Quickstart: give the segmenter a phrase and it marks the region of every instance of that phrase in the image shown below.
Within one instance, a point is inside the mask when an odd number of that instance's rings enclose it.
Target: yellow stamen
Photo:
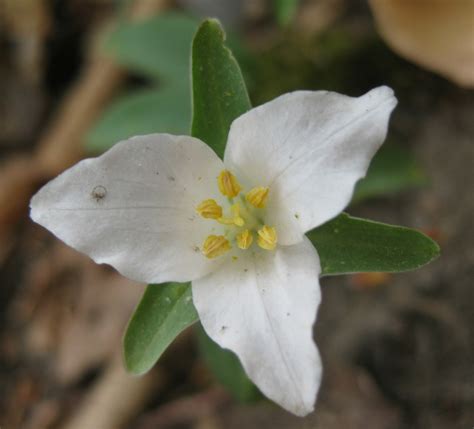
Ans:
[[[272,250],[276,247],[277,241],[277,235],[275,227],[270,227],[265,225],[260,229],[258,231],[258,238],[257,242],[260,247],[266,250]]]
[[[221,193],[227,197],[232,198],[238,195],[242,188],[233,174],[227,170],[223,170],[218,177],[218,186]]]
[[[234,225],[234,218],[226,217],[219,217],[221,218],[217,219],[218,222],[224,225]]]
[[[246,196],[247,201],[255,207],[258,208],[264,208],[268,199],[269,189],[268,187],[263,187],[259,186],[261,187],[256,187],[249,191]]]
[[[240,205],[237,203],[236,203],[231,206],[231,211],[234,217],[234,224],[238,226],[243,226],[245,222],[244,223],[244,219],[240,216]]]
[[[251,233],[247,228],[246,230],[236,236],[237,245],[240,249],[244,250],[248,249],[251,245],[253,241],[253,237]]]
[[[196,210],[198,214],[205,218],[212,219],[217,219],[222,217],[222,207],[217,204],[215,200],[211,199],[208,199],[203,201],[197,206]]]
[[[226,252],[232,248],[228,240],[223,236],[209,235],[204,242],[202,248],[202,253],[208,258],[215,258],[222,255]]]
[[[230,225],[235,225],[240,227],[244,225],[245,223],[244,219],[240,216],[240,207],[238,203],[235,204],[231,206],[231,210],[233,217],[221,217],[217,219],[221,224]]]

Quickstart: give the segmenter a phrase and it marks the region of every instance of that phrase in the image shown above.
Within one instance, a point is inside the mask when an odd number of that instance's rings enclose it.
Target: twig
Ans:
[[[72,418],[61,428],[66,429],[84,429],[88,428],[113,429],[118,429],[124,426],[128,421],[134,417],[148,399],[152,392],[159,390],[164,384],[164,374],[157,370],[141,377],[132,376],[126,373],[121,359],[118,358],[111,362],[105,373],[98,381]]]

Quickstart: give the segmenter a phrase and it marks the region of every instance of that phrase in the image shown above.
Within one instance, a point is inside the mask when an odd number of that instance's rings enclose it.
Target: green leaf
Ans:
[[[299,0],[274,0],[274,8],[276,17],[278,22],[280,26],[287,26],[293,18],[296,13],[299,2]]]
[[[110,35],[105,44],[105,49],[111,54],[122,64],[152,78],[162,78],[171,82],[175,82],[187,87],[189,83],[189,62],[191,42],[198,25],[197,21],[185,15],[177,13],[165,13],[144,21],[133,23],[125,23],[121,25]]]
[[[206,142],[219,156],[223,157],[229,129],[233,120],[251,108],[250,102],[244,80],[238,64],[231,52],[224,44],[225,34],[217,20],[209,19],[202,23],[195,36],[192,47],[192,86],[193,104],[192,135]]]
[[[323,275],[347,274],[357,272],[402,272],[416,269],[428,263],[440,255],[440,250],[438,244],[419,231],[404,227],[390,225],[353,217],[343,213],[327,223],[311,231],[307,235],[316,248],[320,256]]]
[[[357,184],[356,190],[353,198],[353,202],[358,202],[364,199],[375,197],[390,195],[412,187],[420,186],[427,183],[427,178],[423,171],[417,163],[411,152],[401,147],[391,144],[385,144],[374,157],[371,164],[366,177]]]
[[[232,393],[236,399],[242,402],[250,402],[260,398],[260,393],[254,384],[250,380],[245,373],[236,355],[230,351],[223,349],[211,339],[206,334],[200,323],[196,327],[199,349],[204,360],[210,369],[211,368],[216,379]]]
[[[171,283],[156,285],[149,285],[146,290],[129,323],[123,340],[125,365],[128,371],[134,374],[142,374],[150,370],[162,354],[179,333],[199,319],[192,301],[191,288],[189,284]]]
[[[86,149],[95,152],[103,152],[119,141],[135,135],[143,135],[158,132],[176,134],[188,134],[191,115],[188,88],[172,85],[159,90],[153,90],[147,89],[128,94],[120,98],[108,107],[99,120],[88,133],[86,137]]]

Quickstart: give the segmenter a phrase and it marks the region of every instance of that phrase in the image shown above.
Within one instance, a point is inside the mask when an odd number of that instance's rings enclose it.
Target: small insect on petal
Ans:
[[[231,246],[228,240],[223,236],[209,235],[204,242],[202,248],[202,252],[206,257],[211,259],[220,256],[230,250]]]
[[[241,249],[244,250],[248,249],[251,245],[253,241],[253,237],[251,233],[247,228],[246,230],[241,233],[239,233],[236,237],[237,246]]]
[[[246,198],[247,201],[252,205],[257,208],[264,208],[268,199],[269,189],[268,187],[255,187],[247,193]]]
[[[260,229],[258,231],[258,238],[257,242],[260,247],[266,250],[272,250],[276,247],[277,241],[277,235],[275,227],[270,227],[265,225]]]
[[[238,195],[242,188],[233,174],[227,170],[223,170],[218,177],[218,186],[221,193],[229,198],[233,198]]]
[[[208,199],[203,201],[197,206],[196,211],[204,218],[213,219],[217,219],[222,217],[222,207],[217,204],[215,200],[211,199]]]

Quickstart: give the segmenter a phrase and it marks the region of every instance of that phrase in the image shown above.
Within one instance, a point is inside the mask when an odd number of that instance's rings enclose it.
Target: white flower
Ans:
[[[390,88],[379,87],[358,98],[322,91],[300,91],[287,94],[249,111],[234,121],[231,127],[223,162],[208,146],[196,138],[158,134],[135,137],[120,143],[98,158],[83,160],[43,187],[31,200],[31,217],[69,245],[93,258],[98,263],[108,263],[129,278],[148,283],[192,281],[193,300],[205,330],[214,341],[237,354],[249,376],[264,394],[291,412],[303,416],[312,411],[321,377],[321,361],[314,342],[312,329],[320,299],[319,277],[321,270],[317,251],[304,234],[339,214],[350,201],[355,183],[365,174],[371,159],[385,138],[390,114],[397,103]]]

